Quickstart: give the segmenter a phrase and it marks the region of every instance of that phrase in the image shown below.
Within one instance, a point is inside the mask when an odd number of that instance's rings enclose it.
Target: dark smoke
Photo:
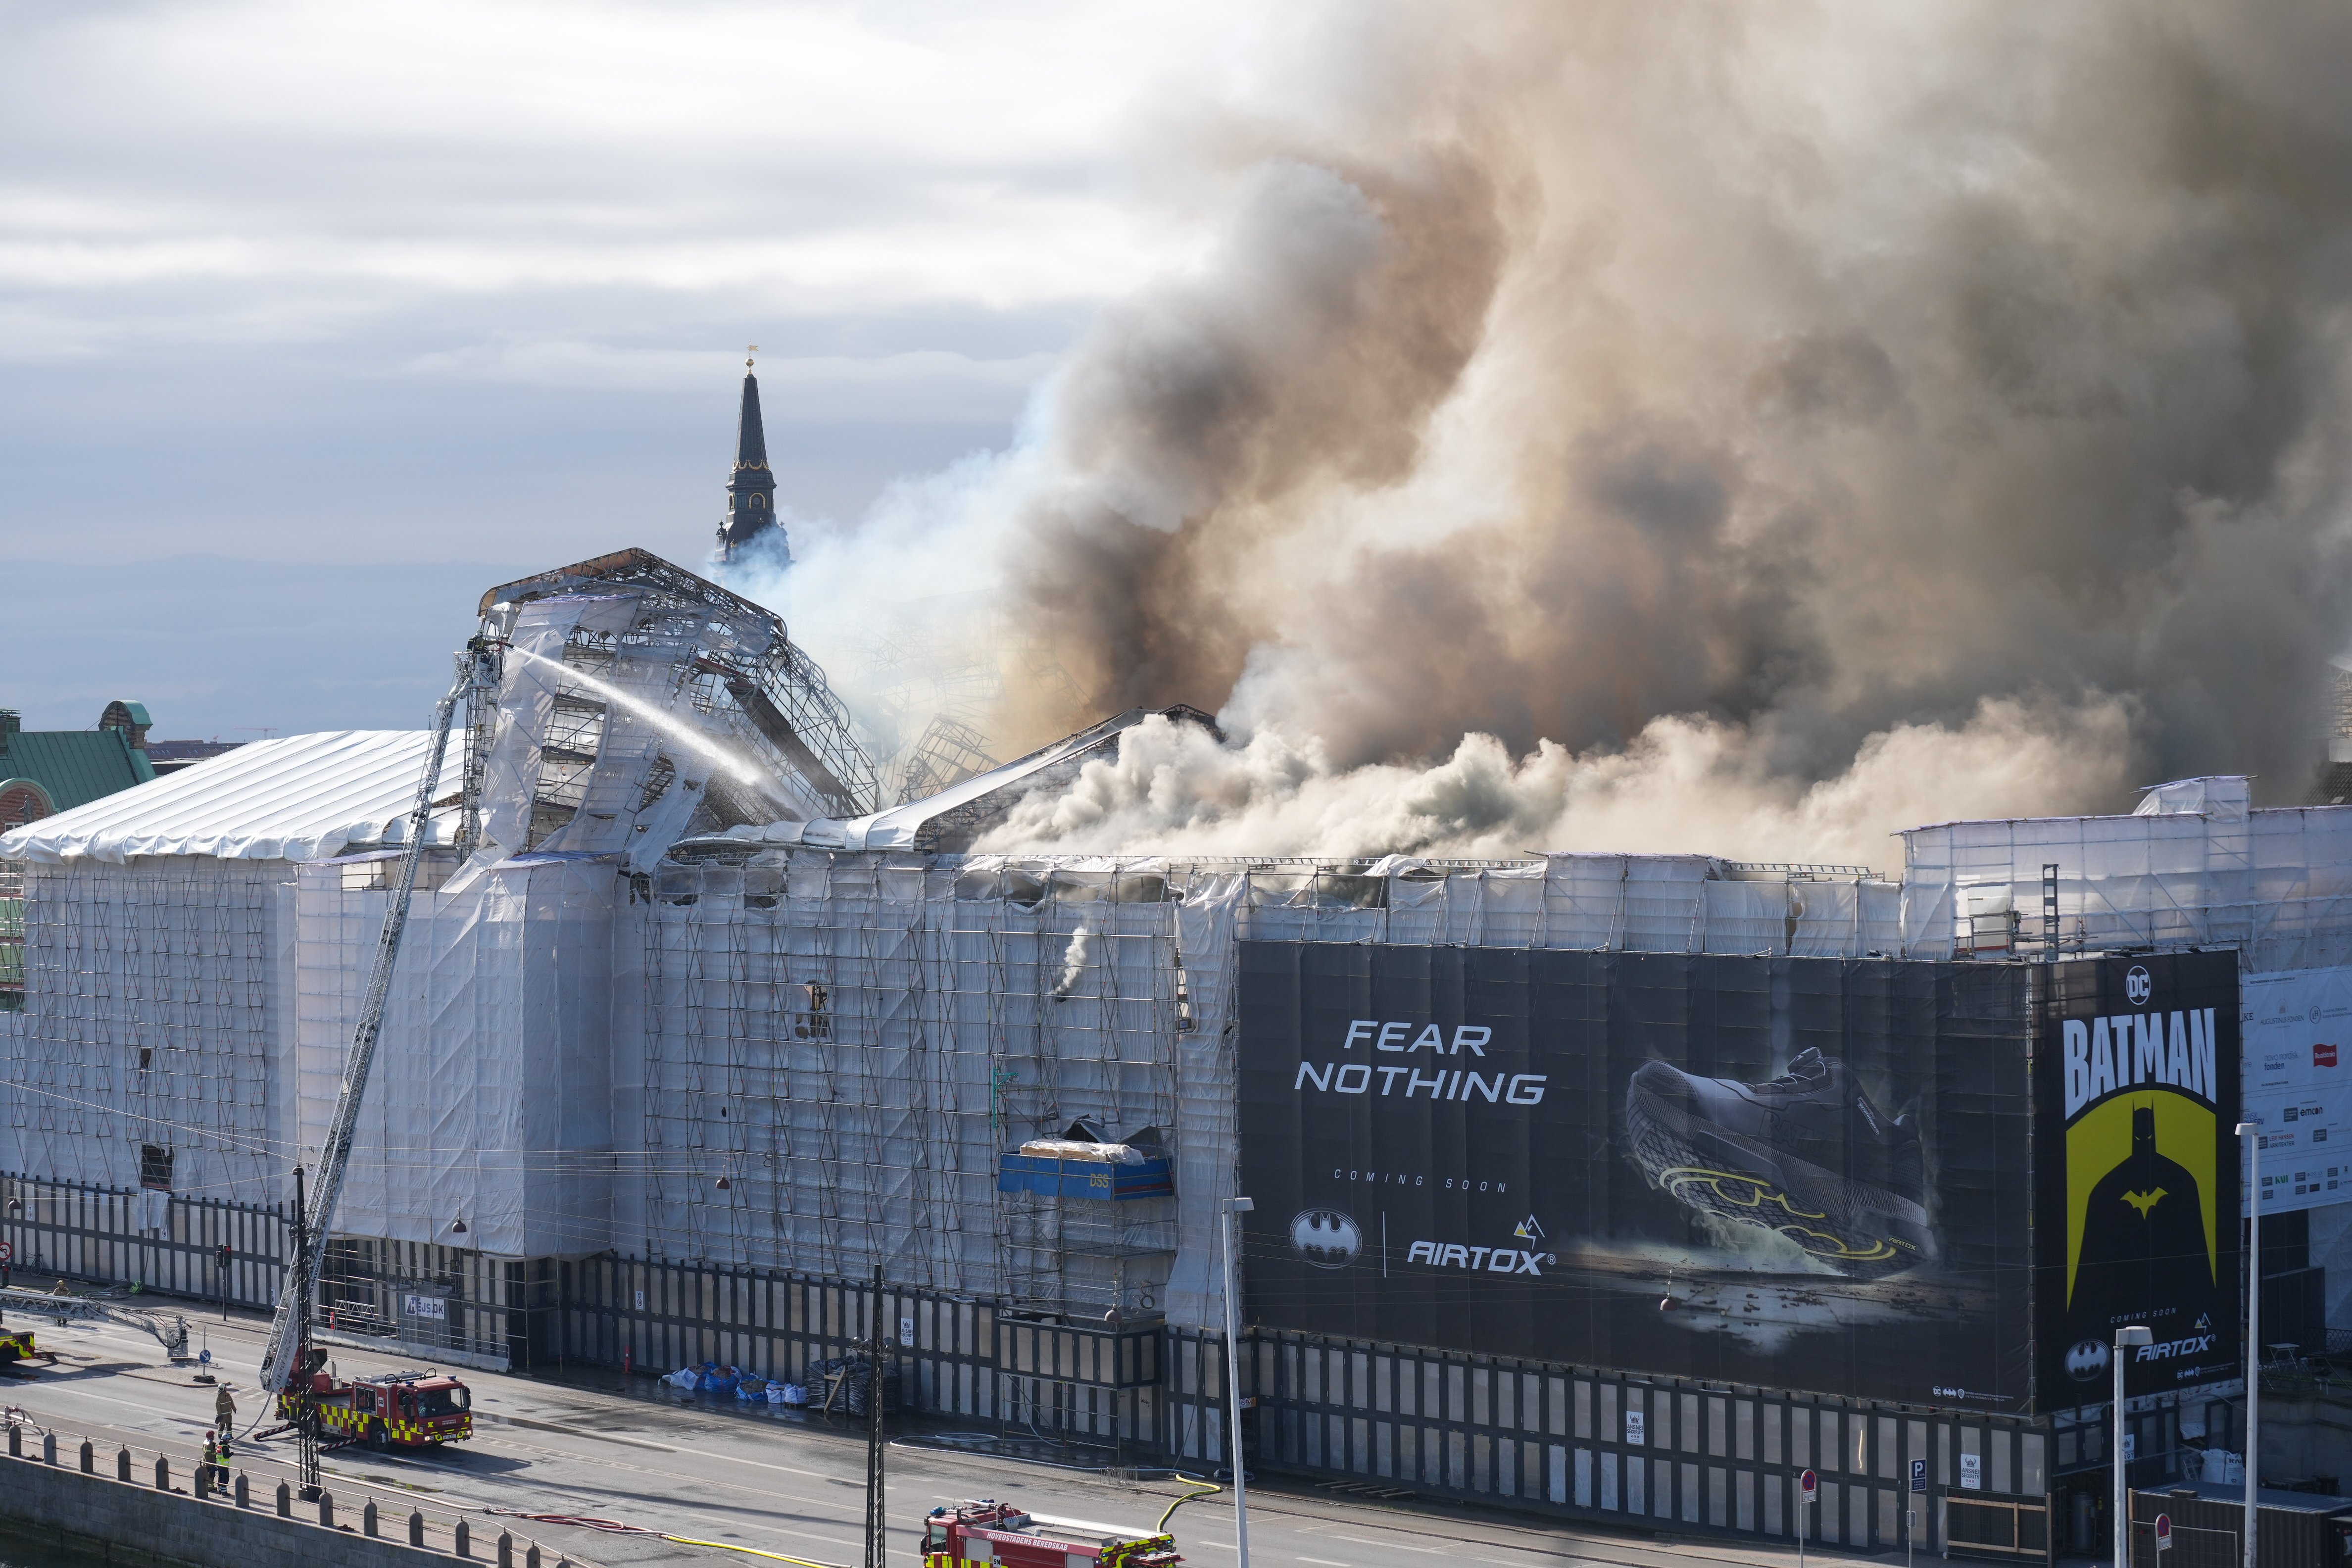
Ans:
[[[1011,560],[1017,615],[1047,629],[1077,699],[1017,720],[1040,737],[1135,703],[1220,705],[1244,734],[1280,734],[1296,779],[1446,758],[1478,731],[1515,755],[1559,743],[1551,807],[1433,807],[1437,828],[1368,828],[1364,849],[1576,822],[1574,770],[1711,735],[1712,779],[1781,801],[1939,733],[1911,764],[1944,773],[1972,746],[2049,759],[1983,796],[1864,789],[1872,810],[2113,810],[2136,783],[2206,772],[2254,772],[2267,799],[2299,795],[2314,766],[2327,658],[2346,641],[2346,404],[2352,226],[2352,11],[2325,5],[1958,4],[1864,9],[1594,3],[1338,7],[1287,67],[1277,100],[1202,115],[1195,181],[1230,180],[1235,217],[1203,271],[1105,315],[1058,385],[1042,479],[1017,510]],[[1160,831],[1194,835],[1259,797],[1228,779],[1226,803],[1160,812]],[[1342,848],[1351,829],[1328,824],[1293,842]],[[1087,825],[1038,818],[1031,832],[1066,843]]]

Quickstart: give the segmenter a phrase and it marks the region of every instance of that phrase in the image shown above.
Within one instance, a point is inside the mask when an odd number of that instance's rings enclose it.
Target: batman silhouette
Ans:
[[[2158,1150],[2155,1110],[2142,1106],[2133,1110],[2131,1148],[2123,1161],[2101,1177],[2090,1194],[2083,1217],[2084,1232],[2073,1303],[2074,1323],[2104,1326],[2104,1340],[2118,1323],[2147,1321],[2154,1308],[2204,1307],[2213,1290],[2200,1193],[2197,1180],[2184,1166]]]

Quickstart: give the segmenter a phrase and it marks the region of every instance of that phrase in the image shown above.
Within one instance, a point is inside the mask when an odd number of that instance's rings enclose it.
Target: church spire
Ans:
[[[767,458],[758,385],[751,359],[747,357],[741,395],[736,460],[727,488],[727,512],[718,532],[719,560],[731,562],[751,542],[774,531],[775,537],[769,546],[782,565],[791,563],[788,545],[775,518],[775,483]]]

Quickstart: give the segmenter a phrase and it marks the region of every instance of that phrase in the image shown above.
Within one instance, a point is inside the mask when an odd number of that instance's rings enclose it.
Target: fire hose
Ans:
[[[1198,1489],[1173,1499],[1154,1526],[1154,1533],[1165,1533],[1169,1520],[1176,1510],[1184,1503],[1204,1496],[1215,1495],[1225,1489],[1222,1486],[1195,1478],[1185,1477],[1177,1471],[1175,1479]]]
[[[533,1513],[488,1507],[481,1511],[493,1516],[509,1517],[534,1522],[583,1528],[613,1533],[646,1535],[673,1542],[740,1552],[805,1568],[841,1568],[841,1565],[824,1563],[739,1544],[688,1538],[627,1522],[583,1514]]]

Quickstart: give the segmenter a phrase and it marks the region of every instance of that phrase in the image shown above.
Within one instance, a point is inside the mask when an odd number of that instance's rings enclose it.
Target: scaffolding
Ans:
[[[66,1180],[254,1203],[275,1203],[284,1165],[277,1112],[283,1103],[278,1049],[291,925],[286,862],[166,855],[121,864],[24,865],[26,1009],[21,1017],[29,1048],[9,1053],[4,1066],[13,1167]]]
[[[664,707],[688,707],[773,773],[806,794],[817,811],[853,817],[879,805],[875,765],[853,733],[849,718],[817,664],[790,640],[782,622],[760,606],[642,550],[625,550],[491,588],[480,599],[484,641],[494,644],[510,635],[517,609],[540,601],[582,597],[632,600],[639,612],[626,626],[602,628],[608,640],[571,656],[584,668],[597,654],[650,656],[671,672]],[[686,659],[668,657],[688,643],[694,645]]]
[[[22,1013],[25,1006],[25,974],[24,953],[25,928],[23,862],[0,860],[0,1013]]]
[[[646,887],[645,1156],[646,1254],[861,1276],[881,1265],[894,1282],[998,1297],[1058,1313],[1158,1310],[1175,1249],[1174,1198],[1098,1205],[1085,1212],[994,1190],[1001,1154],[1084,1116],[1118,1137],[1175,1124],[1178,992],[1174,906],[1165,867],[1153,863],[1047,868],[1043,877],[939,859],[767,851],[740,865],[665,866]]]
[[[2132,816],[1956,822],[1906,830],[1899,942],[1886,950],[1915,960],[1959,957],[2052,958],[2092,952],[2205,946],[2239,948],[2247,973],[2321,968],[2352,961],[2352,812],[2330,807],[2252,810],[2246,779],[2215,777],[2157,786]]]

